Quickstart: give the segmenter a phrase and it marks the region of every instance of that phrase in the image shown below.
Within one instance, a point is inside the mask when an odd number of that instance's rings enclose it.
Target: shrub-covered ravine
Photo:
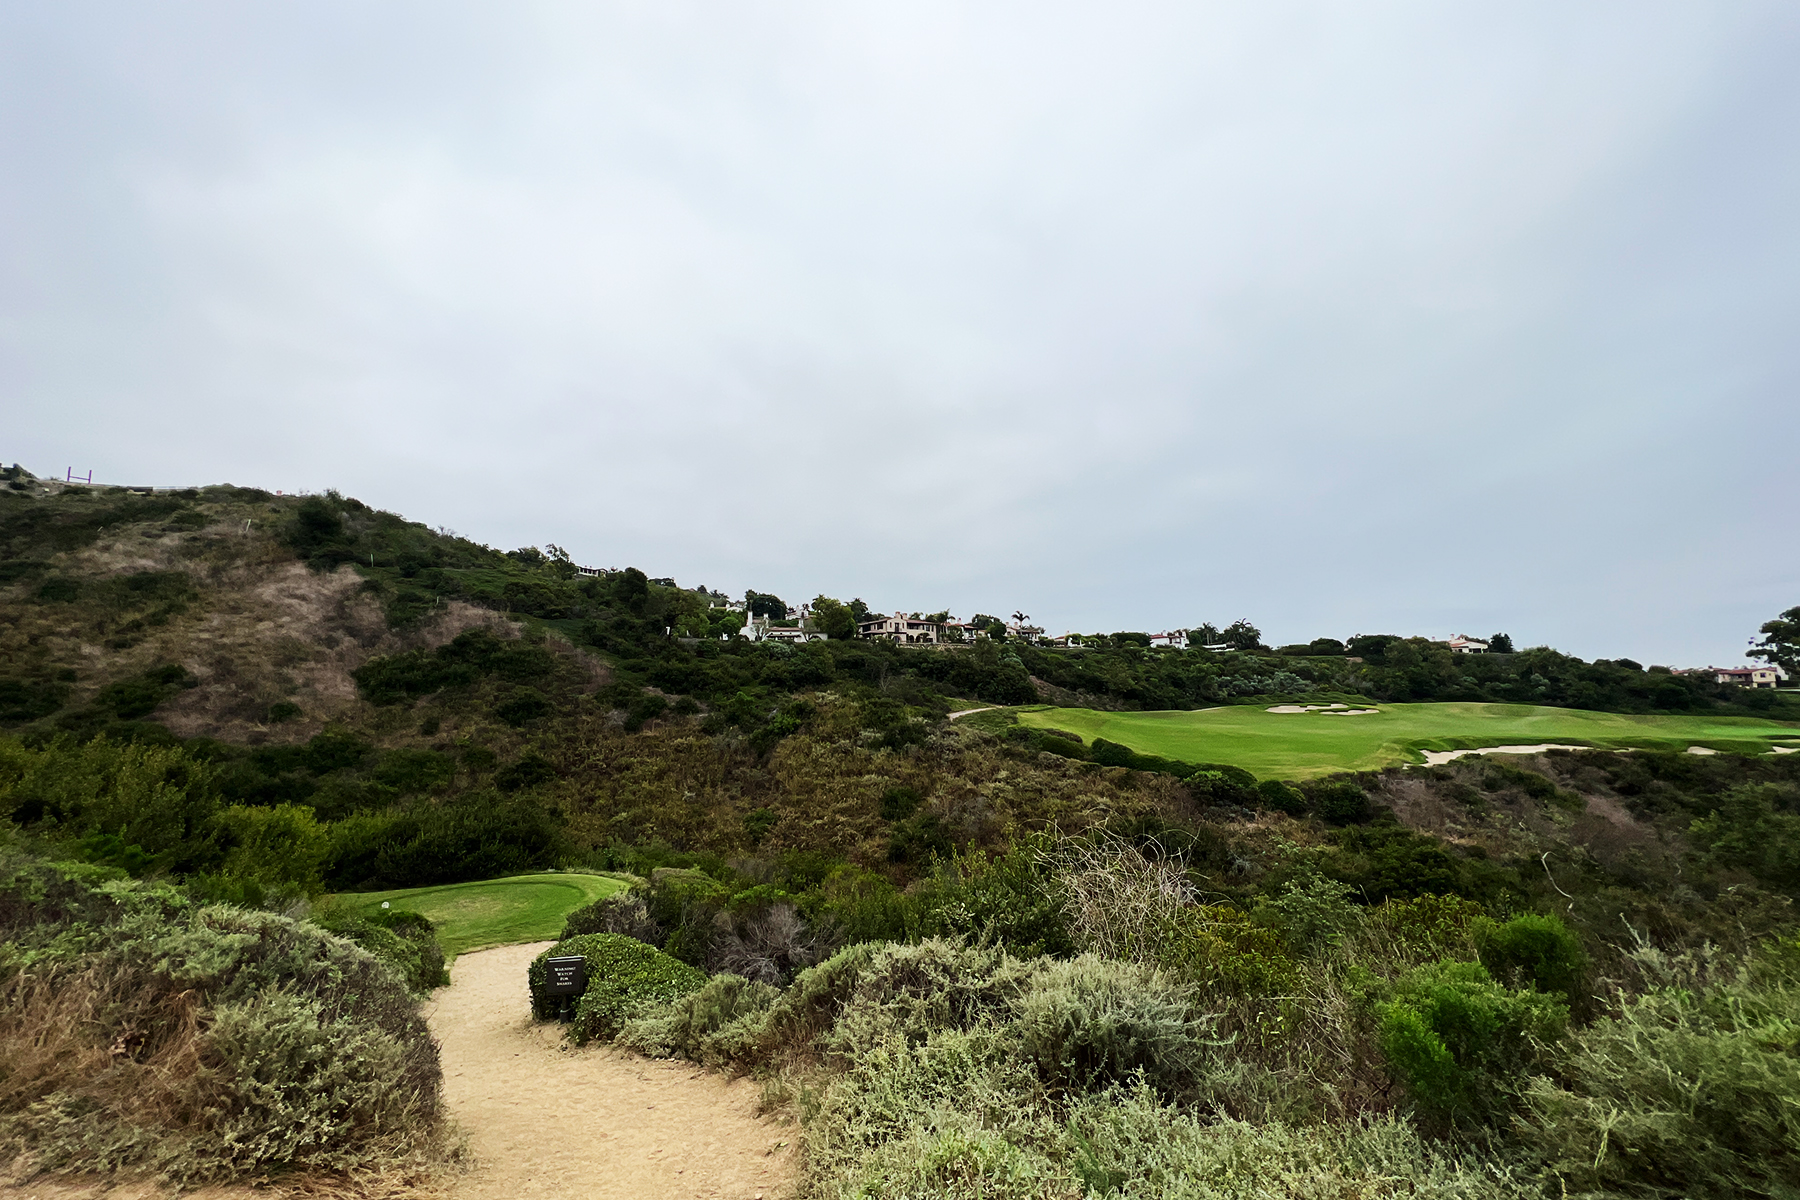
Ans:
[[[406,977],[382,958],[315,925],[267,912],[200,903],[171,885],[130,881],[117,869],[54,863],[0,847],[0,1156],[16,1179],[51,1171],[144,1173],[184,1186],[285,1174],[423,1177],[443,1161],[445,1146],[438,1057]]]

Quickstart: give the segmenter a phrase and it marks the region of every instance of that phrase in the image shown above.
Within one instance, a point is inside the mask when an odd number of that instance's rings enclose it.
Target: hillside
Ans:
[[[1389,1195],[1387,1154],[1428,1194],[1658,1194],[1644,1145],[1698,1145],[1700,1125],[1645,1132],[1626,1155],[1572,1116],[1631,1092],[1597,1066],[1637,1020],[1723,1045],[1743,1090],[1718,1102],[1758,1114],[1792,1072],[1721,1016],[1704,1030],[1658,1006],[1682,988],[1779,1022],[1791,1018],[1800,850],[1800,756],[1760,753],[1795,704],[1679,676],[1531,650],[1441,674],[1431,647],[1397,642],[1370,656],[1151,650],[1125,634],[1062,650],[992,639],[947,651],[841,639],[795,646],[744,641],[716,597],[627,570],[585,576],[556,549],[500,552],[334,495],[296,499],[233,486],[157,495],[45,485],[20,476],[0,497],[0,793],[14,878],[148,889],[169,937],[219,911],[347,932],[421,988],[434,976],[411,917],[387,931],[376,900],[323,899],[557,869],[622,871],[632,886],[571,914],[563,938],[702,990],[587,1011],[576,1031],[762,1078],[774,1103],[802,1118],[812,1194],[1164,1194],[1145,1172],[1249,1156],[1274,1194]],[[1664,730],[1630,755],[1599,748],[1410,768],[1368,760],[1247,759],[1226,737],[1135,741],[1118,729],[1335,721],[1376,748],[1396,738],[1362,717],[1267,713],[1283,701],[1473,710],[1529,682],[1563,725]],[[1691,1185],[1692,1194],[1765,1194],[1800,1185],[1795,1121],[1778,1105]],[[73,920],[19,882],[2,970],[15,972]],[[31,1155],[59,1146],[30,1115],[47,1091],[0,1093],[0,1142]],[[109,1134],[122,1170],[145,1165],[127,1112]],[[1467,1045],[1457,1022],[1473,1011],[1499,1041]],[[987,1098],[974,1114],[948,1100],[959,1087]],[[1701,731],[1728,753],[1685,754]],[[231,1163],[209,1160],[204,1178],[234,1178]],[[66,970],[98,971],[80,949]]]

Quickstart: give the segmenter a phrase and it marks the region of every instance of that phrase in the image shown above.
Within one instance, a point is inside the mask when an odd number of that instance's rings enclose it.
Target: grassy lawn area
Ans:
[[[1696,745],[1727,752],[1766,753],[1776,741],[1800,746],[1800,725],[1745,717],[1639,716],[1537,706],[1482,703],[1379,704],[1370,716],[1320,712],[1272,713],[1261,707],[1235,706],[1204,710],[1121,713],[1068,708],[1027,708],[1015,710],[1022,725],[1076,732],[1089,742],[1098,736],[1143,752],[1193,762],[1221,762],[1240,766],[1263,778],[1306,778],[1347,770],[1362,770],[1423,761],[1418,751],[1555,743],[1590,745],[1603,748],[1685,748]]]
[[[376,911],[385,900],[395,908],[419,912],[433,922],[447,956],[494,946],[553,939],[560,933],[567,913],[626,887],[624,882],[610,878],[574,873],[544,873],[473,882],[379,892],[338,894],[329,901],[333,907],[357,913]]]

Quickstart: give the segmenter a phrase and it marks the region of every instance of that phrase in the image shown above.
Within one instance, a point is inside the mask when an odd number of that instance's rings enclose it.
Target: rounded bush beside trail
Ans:
[[[579,1045],[595,1038],[612,1039],[638,1010],[650,1004],[669,1004],[698,990],[708,982],[706,974],[646,944],[618,934],[600,933],[583,935],[561,941],[535,958],[527,969],[533,1016],[542,1020],[554,1015],[562,1000],[545,992],[548,958],[580,956],[586,960],[588,983],[576,1006],[576,1015],[568,1036]]]
[[[437,1049],[401,974],[356,945],[306,922],[224,906],[200,906],[170,887],[119,879],[92,868],[0,855],[0,1130],[0,1160],[15,1162],[14,1174],[63,1170],[142,1172],[182,1186],[302,1171],[353,1172],[417,1169],[440,1152],[443,1126]]]
[[[330,914],[315,918],[313,923],[360,946],[398,972],[413,992],[422,994],[450,983],[443,950],[437,940],[432,922],[420,914],[401,909],[357,916]]]
[[[1153,968],[1086,955],[1072,961],[1040,960],[1026,989],[1013,1003],[1012,1026],[1024,1058],[1049,1087],[1090,1091],[1139,1079],[1167,1097],[1180,1094],[1199,1080],[1207,1053],[1222,1043],[1211,1035],[1217,1018],[1195,1012],[1188,989]]]

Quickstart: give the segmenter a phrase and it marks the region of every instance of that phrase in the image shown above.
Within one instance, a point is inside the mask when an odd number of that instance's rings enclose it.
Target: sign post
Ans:
[[[561,997],[561,1003],[556,1014],[558,1020],[567,1021],[574,1019],[576,1001],[585,991],[587,980],[586,960],[583,956],[550,957],[546,962],[545,995]]]

